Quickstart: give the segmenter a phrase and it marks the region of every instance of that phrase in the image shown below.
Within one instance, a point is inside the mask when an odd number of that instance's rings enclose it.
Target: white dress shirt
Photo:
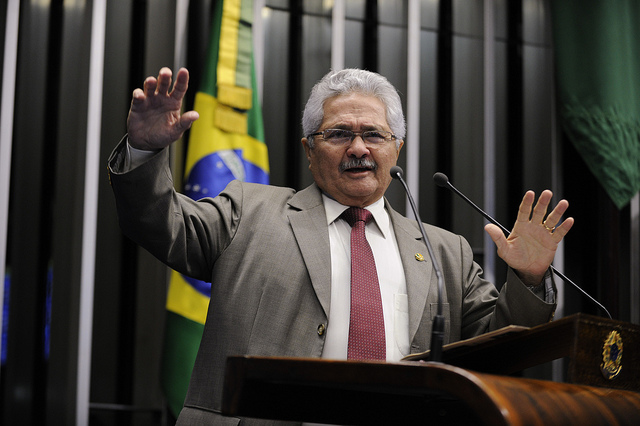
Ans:
[[[389,216],[384,207],[384,200],[380,199],[375,203],[365,208],[373,214],[374,219],[366,227],[366,236],[374,255],[382,300],[386,340],[386,355],[388,361],[396,361],[409,354],[410,346],[408,332],[408,303],[404,271],[395,236]],[[341,213],[348,208],[323,194],[323,198],[329,233],[331,256],[331,302],[325,343],[322,358],[347,359],[347,351],[350,310],[350,238],[351,228],[345,220],[340,218]]]

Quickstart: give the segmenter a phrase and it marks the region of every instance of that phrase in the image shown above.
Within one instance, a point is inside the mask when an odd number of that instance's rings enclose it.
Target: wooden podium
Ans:
[[[582,314],[576,314],[532,328],[516,328],[512,330],[508,328],[471,339],[446,345],[443,350],[443,363],[481,372],[497,374],[512,374],[528,368],[561,358],[568,359],[567,382],[611,388],[640,391],[640,326],[628,323]],[[601,369],[607,339],[612,332],[616,332],[620,337],[620,347],[615,348],[616,354],[609,353],[609,359],[617,356],[620,363],[620,371],[616,377],[606,378]],[[422,354],[406,357],[417,360],[423,358]]]
[[[531,329],[510,329],[446,346],[443,352],[444,363],[418,361],[384,362],[335,361],[316,359],[256,357],[229,357],[227,364],[222,409],[225,415],[336,424],[389,425],[403,424],[468,425],[591,425],[640,425],[639,358],[640,326],[579,314]],[[561,357],[569,358],[568,384],[506,376],[521,369]],[[619,363],[609,367],[614,356]],[[611,371],[619,373],[612,378]]]

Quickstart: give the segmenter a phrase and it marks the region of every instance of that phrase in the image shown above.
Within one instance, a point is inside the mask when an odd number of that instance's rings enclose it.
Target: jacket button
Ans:
[[[320,324],[317,329],[318,335],[321,336],[325,333],[326,328],[325,324]]]

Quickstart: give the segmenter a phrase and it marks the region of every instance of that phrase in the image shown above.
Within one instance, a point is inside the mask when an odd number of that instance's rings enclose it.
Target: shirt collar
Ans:
[[[390,221],[389,216],[384,206],[384,198],[380,198],[379,200],[364,208],[372,213],[376,225],[385,239],[389,237],[391,231],[390,226]],[[327,225],[332,224],[349,207],[341,204],[323,193],[322,195],[327,219]]]

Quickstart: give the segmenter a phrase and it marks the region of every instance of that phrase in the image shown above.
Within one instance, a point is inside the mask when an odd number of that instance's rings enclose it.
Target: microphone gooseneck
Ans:
[[[427,237],[414,200],[407,184],[403,178],[403,171],[401,167],[397,166],[393,166],[390,170],[392,178],[399,180],[402,184],[408,197],[409,201],[428,252],[437,278],[437,286],[438,296],[437,313],[434,318],[432,328],[430,351],[429,357],[430,361],[442,362],[442,351],[444,336],[444,326],[443,303],[442,296],[444,291],[442,273],[429,240]]]
[[[450,189],[458,195],[489,221],[500,228],[508,236],[510,235],[510,231],[503,226],[492,217],[485,212],[468,198],[454,186],[450,182],[447,176],[444,173],[438,172],[434,174],[433,178],[436,184],[441,187]],[[605,312],[610,319],[613,319],[609,312],[604,306],[575,283],[558,270],[552,265],[550,265],[552,272],[565,281],[569,283],[578,290],[592,302]]]
[[[450,189],[454,192],[469,204],[477,211],[483,215],[488,221],[494,224],[500,228],[508,235],[510,234],[510,231],[508,230],[474,203],[467,197],[455,187],[451,184],[447,176],[444,173],[438,172],[434,174],[433,178],[436,184],[441,187]]]

